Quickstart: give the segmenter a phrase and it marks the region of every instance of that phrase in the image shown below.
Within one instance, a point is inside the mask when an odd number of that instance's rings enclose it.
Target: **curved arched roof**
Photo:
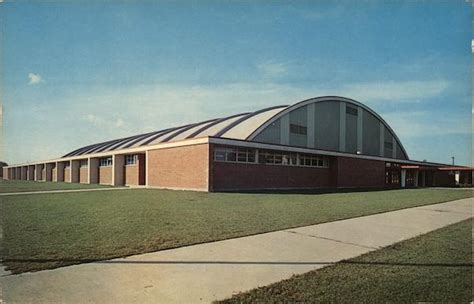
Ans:
[[[219,137],[230,137],[236,139],[244,139],[269,119],[279,112],[287,108],[289,106],[283,105],[268,108],[253,112],[243,113],[226,117],[199,122],[178,127],[161,130],[118,139],[86,146],[75,150],[62,157],[68,157],[84,155],[95,153],[104,152],[156,144],[210,136]]]
[[[406,152],[396,134],[384,120],[374,111],[365,105],[352,99],[335,96],[324,96],[305,100],[290,106],[284,105],[267,108],[258,111],[239,114],[221,118],[213,119],[186,125],[127,137],[86,146],[75,150],[62,157],[69,157],[132,148],[163,143],[210,136],[251,141],[268,126],[287,113],[310,103],[314,103],[326,101],[341,101],[353,104],[366,110],[379,119],[387,128],[396,140],[402,149],[407,159],[408,159]]]
[[[245,139],[251,141],[261,132],[267,127],[284,115],[298,108],[303,107],[311,103],[325,102],[332,101],[340,101],[355,105],[364,109],[376,117],[389,131],[401,148],[404,155],[408,159],[408,155],[397,135],[384,119],[373,110],[364,104],[352,99],[344,97],[336,96],[322,96],[324,97],[319,97],[307,99],[287,107],[278,113],[268,120],[258,128],[254,131]]]

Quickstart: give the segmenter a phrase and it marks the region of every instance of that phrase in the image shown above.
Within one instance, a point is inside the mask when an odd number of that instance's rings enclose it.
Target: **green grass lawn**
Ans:
[[[0,197],[0,223],[3,228],[3,240],[0,244],[4,264],[14,273],[40,270],[89,261],[105,259],[218,240],[331,221],[469,197],[473,194],[470,190],[430,189],[421,189],[329,194],[262,194],[208,193],[147,189],[26,195]]]
[[[404,303],[427,302],[460,303],[469,303],[472,299],[472,220],[467,220],[397,244],[318,270],[313,271],[264,287],[240,294],[221,302],[225,303],[355,303],[385,303],[389,302]]]
[[[63,190],[82,189],[87,189],[103,187],[111,187],[109,186],[94,184],[64,183],[66,182],[42,182],[28,181],[8,180],[4,180],[0,179],[0,193],[26,192],[31,191]]]

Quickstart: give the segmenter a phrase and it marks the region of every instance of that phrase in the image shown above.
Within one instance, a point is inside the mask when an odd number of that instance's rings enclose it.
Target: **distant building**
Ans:
[[[3,170],[4,172],[3,168],[7,166],[8,166],[8,164],[4,162],[0,161],[0,178],[3,178],[4,174],[3,176]]]
[[[238,191],[272,189],[368,188],[389,188],[408,187],[472,185],[472,168],[410,160],[402,144],[396,134],[380,116],[362,103],[343,97],[328,96],[305,100],[290,106],[277,106],[253,112],[234,115],[90,145],[77,149],[57,159],[9,166],[4,168],[5,179],[60,181],[76,183],[95,183],[117,185],[140,185],[149,187],[211,191]]]

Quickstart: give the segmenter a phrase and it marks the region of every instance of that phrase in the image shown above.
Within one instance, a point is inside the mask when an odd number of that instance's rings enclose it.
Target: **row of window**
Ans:
[[[125,165],[134,165],[138,163],[138,155],[134,154],[135,155],[125,155]],[[112,162],[112,157],[104,157],[99,159],[99,166],[112,166],[113,160]],[[88,159],[84,159],[79,161],[79,165],[81,168],[84,167],[88,167]],[[66,161],[65,166],[65,167],[69,167],[71,163],[67,162]]]
[[[214,161],[232,162],[253,163],[257,163],[257,152],[258,154],[258,163],[261,164],[285,165],[296,166],[321,167],[325,168],[329,167],[329,160],[327,157],[317,156],[309,154],[285,152],[270,150],[259,150],[246,148],[216,147],[214,151]]]
[[[398,163],[396,163],[386,162],[386,168],[400,168],[400,164]]]
[[[214,158],[216,161],[239,162],[247,162],[251,163],[255,162],[255,149],[237,148],[216,147],[214,154]]]

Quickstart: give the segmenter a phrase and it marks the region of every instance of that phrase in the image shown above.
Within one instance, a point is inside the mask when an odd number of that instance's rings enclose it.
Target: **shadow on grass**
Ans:
[[[228,190],[216,190],[216,192],[225,193],[234,193],[257,194],[321,194],[344,193],[370,192],[378,192],[383,191],[392,190],[419,189],[427,189],[422,187],[407,187],[403,188],[397,187],[363,187],[359,188],[331,188],[309,189],[266,189]]]
[[[3,259],[2,263],[89,263],[112,264],[146,264],[167,265],[171,264],[182,265],[251,265],[332,265],[339,264],[358,265],[381,266],[389,266],[428,267],[474,267],[474,263],[406,263],[380,262],[376,261],[372,262],[364,261],[355,261],[347,260],[336,262],[303,261],[301,262],[297,261],[293,262],[289,261],[284,262],[260,261],[177,261],[173,260],[167,261],[162,261],[158,260],[154,261],[113,260],[76,259]]]

